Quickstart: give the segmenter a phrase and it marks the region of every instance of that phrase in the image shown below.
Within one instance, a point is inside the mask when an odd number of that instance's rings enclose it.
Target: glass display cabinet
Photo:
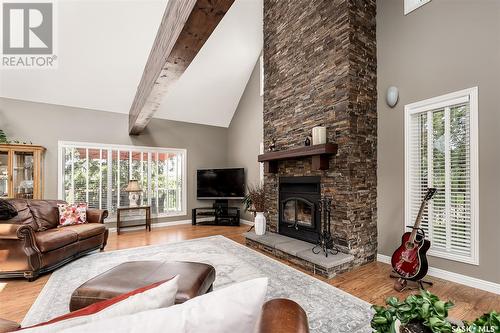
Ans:
[[[36,199],[42,199],[43,193],[43,156],[46,149],[42,146],[19,144],[0,144],[0,198],[13,198]]]

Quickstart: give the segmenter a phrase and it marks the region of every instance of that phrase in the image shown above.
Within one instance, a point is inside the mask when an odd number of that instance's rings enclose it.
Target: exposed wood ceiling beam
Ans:
[[[129,134],[138,135],[143,131],[158,108],[163,97],[171,86],[183,73],[195,57],[215,28],[233,3],[235,0],[169,0],[156,37],[129,113]]]

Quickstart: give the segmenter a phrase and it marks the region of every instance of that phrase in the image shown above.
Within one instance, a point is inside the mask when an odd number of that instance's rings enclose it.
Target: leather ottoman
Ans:
[[[138,261],[134,261],[121,264],[99,275],[84,283],[73,292],[70,302],[70,311],[74,311],[100,301],[109,299],[114,297],[157,282],[172,278],[176,275],[180,275],[178,289],[175,303],[178,304],[200,295],[210,292],[215,278],[215,269],[210,265],[201,263],[189,262]]]

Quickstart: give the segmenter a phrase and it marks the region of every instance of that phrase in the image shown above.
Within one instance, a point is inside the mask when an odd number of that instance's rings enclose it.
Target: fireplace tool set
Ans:
[[[335,255],[339,253],[339,249],[335,246],[332,235],[330,230],[331,224],[331,219],[332,199],[328,197],[322,197],[319,203],[319,208],[321,216],[322,223],[321,224],[321,231],[319,235],[319,240],[316,246],[311,250],[315,254],[319,254],[322,250],[327,258],[329,254]]]

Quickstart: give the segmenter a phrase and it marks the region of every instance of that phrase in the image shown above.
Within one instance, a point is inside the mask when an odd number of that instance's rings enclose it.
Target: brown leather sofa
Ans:
[[[296,303],[288,299],[274,299],[267,302],[263,305],[261,317],[259,325],[258,333],[309,333],[308,321],[305,311]],[[6,320],[0,319],[0,333],[5,333],[18,330],[20,327],[18,323]]]
[[[24,277],[31,281],[37,278],[40,274],[51,271],[81,256],[98,249],[104,249],[107,241],[108,232],[103,223],[108,214],[107,210],[87,209],[87,223],[58,228],[59,216],[57,204],[66,202],[55,200],[40,200],[8,199],[18,212],[17,216],[9,220],[0,221],[0,278]]]

